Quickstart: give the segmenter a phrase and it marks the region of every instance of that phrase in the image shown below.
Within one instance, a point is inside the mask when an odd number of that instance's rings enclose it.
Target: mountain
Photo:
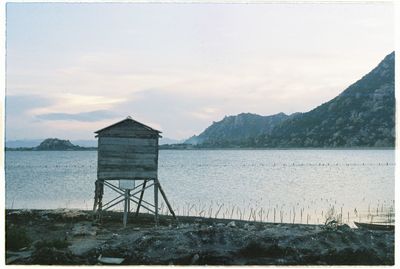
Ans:
[[[254,138],[263,134],[269,134],[276,125],[289,118],[291,116],[281,113],[269,116],[264,116],[248,113],[242,113],[235,116],[227,116],[222,120],[214,123],[198,136],[194,136],[185,141],[185,144],[191,144],[195,145],[200,144],[206,146],[215,146],[226,147],[244,145],[251,143]]]
[[[298,113],[288,116],[282,113],[265,117],[253,114],[241,114],[224,118],[221,122],[214,123],[198,136],[188,139],[185,143],[198,144],[198,147],[211,147],[232,146],[280,148],[291,147],[394,147],[395,139],[395,109],[394,86],[394,70],[395,52],[388,55],[369,73],[343,91],[340,95],[308,112],[304,113]],[[265,121],[269,118],[270,122]]]
[[[255,144],[267,147],[352,147],[356,146],[361,147],[393,147],[395,140],[395,110],[394,87],[394,65],[395,55],[394,52],[384,58],[382,62],[369,73],[343,91],[340,95],[333,99],[306,113],[300,114],[284,122],[278,126],[269,134],[265,134],[255,139]]]

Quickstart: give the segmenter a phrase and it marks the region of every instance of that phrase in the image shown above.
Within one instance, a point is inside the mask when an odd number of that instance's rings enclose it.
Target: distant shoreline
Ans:
[[[6,146],[5,151],[28,151],[32,152],[45,151],[97,151],[97,148],[93,147],[88,148],[82,147],[78,149],[68,149],[62,150],[58,149],[54,150],[41,150],[33,148],[7,148]]]
[[[395,147],[334,147],[325,147],[327,148],[320,147],[316,148],[310,147],[305,147],[283,148],[271,148],[253,147],[255,148],[247,147],[243,147],[211,148],[202,147],[190,148],[179,148],[181,147],[173,148],[175,147],[166,148],[161,146],[158,150],[180,150],[185,151],[185,150],[189,151],[198,150],[225,150],[229,151],[234,150],[395,150]],[[89,148],[74,149],[60,150],[39,150],[31,148],[5,148],[5,151],[27,151],[31,152],[58,151],[97,151],[97,147]]]
[[[327,147],[325,148],[321,147],[297,147],[289,148],[279,147],[273,148],[253,147],[255,148],[249,147],[240,147],[212,148],[202,147],[200,148],[159,148],[159,150],[394,150],[397,148],[393,147],[334,147]]]

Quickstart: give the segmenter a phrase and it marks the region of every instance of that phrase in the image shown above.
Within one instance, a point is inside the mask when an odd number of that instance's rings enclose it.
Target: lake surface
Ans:
[[[395,150],[161,150],[159,158],[159,180],[176,212],[180,215],[195,215],[281,222],[322,223],[329,213],[342,214],[343,222],[364,218],[375,213],[386,212],[394,206]],[[30,152],[6,152],[6,208],[26,208],[37,209],[70,208],[91,209],[93,205],[94,183],[96,179],[97,151],[64,151]],[[110,200],[116,196],[106,189],[104,200]],[[161,203],[161,212],[166,213],[165,204]],[[145,196],[151,201],[152,190]]]

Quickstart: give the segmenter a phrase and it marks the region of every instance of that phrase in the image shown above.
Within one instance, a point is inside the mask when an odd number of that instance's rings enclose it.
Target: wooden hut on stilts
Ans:
[[[95,132],[98,139],[98,155],[97,178],[95,185],[95,194],[93,211],[97,217],[101,219],[102,212],[122,203],[124,204],[123,224],[125,228],[128,220],[128,213],[132,211],[131,202],[136,204],[136,216],[138,216],[140,208],[143,208],[154,214],[156,226],[159,220],[158,211],[159,207],[158,200],[158,193],[160,192],[169,210],[174,218],[176,217],[172,208],[162,188],[158,179],[158,141],[161,132],[134,120],[130,116],[123,120]],[[107,202],[103,203],[104,187],[111,189],[117,196]],[[144,193],[148,188],[153,188],[154,192],[154,197],[153,204],[144,200]]]

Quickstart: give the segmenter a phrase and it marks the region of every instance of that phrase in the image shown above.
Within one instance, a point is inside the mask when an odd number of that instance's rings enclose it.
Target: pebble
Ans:
[[[252,225],[246,223],[244,226],[244,229],[251,231],[255,230],[255,227]]]
[[[85,236],[90,235],[88,236],[93,236],[97,234],[97,228],[91,226],[91,225],[75,224],[71,232],[72,235],[75,236]]]
[[[232,221],[228,223],[227,226],[227,227],[231,227],[232,228],[236,227],[236,225],[235,221]]]
[[[185,223],[181,224],[179,224],[177,228],[179,229],[180,228],[186,228],[190,227],[190,225]]]
[[[191,261],[191,265],[196,264],[198,261],[200,257],[198,254],[196,254],[192,257]]]

